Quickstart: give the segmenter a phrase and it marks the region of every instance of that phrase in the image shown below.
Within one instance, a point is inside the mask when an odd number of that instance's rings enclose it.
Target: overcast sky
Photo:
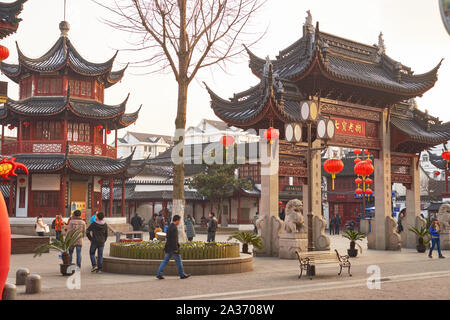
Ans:
[[[260,57],[268,55],[272,58],[302,36],[302,29],[307,9],[311,10],[314,25],[318,20],[322,31],[371,45],[377,43],[379,32],[383,32],[387,55],[411,68],[416,74],[424,73],[435,67],[441,58],[445,59],[439,71],[439,79],[436,85],[418,100],[419,107],[446,121],[450,121],[449,91],[450,87],[450,38],[443,24],[439,11],[438,0],[280,0],[269,0],[255,20],[255,24],[262,30],[268,27],[267,35],[251,50]],[[176,82],[171,74],[156,74],[138,75],[143,71],[129,68],[123,80],[105,92],[105,103],[118,104],[131,92],[126,112],[133,112],[142,104],[142,109],[137,123],[124,130],[173,135],[176,111],[177,89]],[[116,49],[126,48],[127,35],[115,32],[100,21],[106,14],[105,10],[89,0],[67,0],[67,19],[71,26],[69,37],[79,52],[87,59],[93,62],[104,62],[112,57]],[[58,24],[63,18],[63,0],[30,0],[24,4],[19,31],[1,42],[11,50],[7,63],[17,63],[17,54],[14,42],[18,42],[23,53],[30,57],[41,57],[56,41],[60,34]],[[258,80],[249,70],[247,57],[243,56],[239,63],[227,65],[227,73],[215,69],[202,71],[190,88],[187,115],[187,126],[197,125],[202,118],[217,119],[211,109],[209,96],[201,84],[204,80],[220,97],[227,98],[256,84]],[[118,55],[114,69],[120,69],[127,61],[143,59],[142,52],[134,53],[121,51]],[[9,96],[16,99],[18,95],[18,86],[10,81]],[[7,79],[2,75],[2,81]]]

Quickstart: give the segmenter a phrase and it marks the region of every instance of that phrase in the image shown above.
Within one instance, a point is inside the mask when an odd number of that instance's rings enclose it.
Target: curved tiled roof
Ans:
[[[94,100],[86,100],[64,97],[47,97],[36,96],[18,101],[16,101],[8,98],[7,102],[0,108],[0,117],[5,117],[9,111],[26,116],[46,116],[59,114],[68,109],[77,116],[85,118],[108,119],[116,117],[124,114],[128,96],[120,105],[106,105]]]
[[[20,49],[16,42],[19,59],[18,65],[12,64],[1,63],[1,71],[12,80],[18,83],[22,74],[30,71],[42,73],[54,72],[62,69],[68,67],[74,72],[80,75],[92,77],[99,76],[103,78],[106,88],[121,80],[124,74],[126,68],[112,72],[112,66],[117,55],[117,51],[112,58],[103,63],[97,63],[89,62],[80,55],[67,36],[61,36],[47,53],[40,57],[35,59],[25,56]]]
[[[115,159],[102,157],[88,156],[69,155],[67,160],[68,162],[68,167],[75,172],[82,174],[114,175],[124,173],[128,168],[131,163],[133,153],[129,157],[121,159]]]
[[[423,128],[418,122],[411,118],[402,118],[392,115],[390,123],[399,130],[404,133],[413,141],[434,145],[447,142],[450,138],[450,130],[448,129],[449,123],[436,125],[430,125],[430,129]]]
[[[249,65],[253,73],[260,78],[264,77],[264,66],[269,61],[273,66],[273,72],[283,79],[292,80],[305,75],[315,61],[320,61],[320,68],[327,78],[337,81],[344,80],[356,86],[361,85],[384,91],[393,92],[412,96],[421,94],[433,87],[437,79],[437,73],[440,63],[429,72],[414,76],[411,69],[392,59],[383,53],[377,54],[377,46],[369,46],[322,32],[316,32],[315,39],[311,34],[307,34],[279,54],[275,60],[267,60],[258,57],[247,49],[250,58]]]
[[[66,163],[66,159],[64,154],[21,154],[14,156],[17,158],[17,162],[23,163],[27,167],[30,172],[54,172],[64,168]]]
[[[0,28],[0,39],[1,39],[13,33],[17,30],[19,22],[23,20],[17,17],[23,9],[23,4],[28,0],[16,0],[18,1],[8,3],[0,2],[0,22],[2,25]]]

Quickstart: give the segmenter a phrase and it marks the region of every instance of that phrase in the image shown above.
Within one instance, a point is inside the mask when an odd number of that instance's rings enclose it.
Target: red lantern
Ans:
[[[282,206],[283,204],[283,202],[281,201],[279,201],[279,206]]]
[[[369,158],[365,160],[367,162],[371,164],[373,163],[371,159]]]
[[[354,161],[355,165],[356,164],[358,163],[362,161],[361,160],[360,158],[356,158]]]
[[[13,130],[15,128],[14,125],[9,125],[8,128],[9,130]]]
[[[364,178],[372,174],[374,170],[374,168],[372,164],[366,161],[362,161],[357,164],[356,164],[354,168],[354,172],[355,174],[363,177]]]
[[[445,161],[446,159],[446,168],[448,171],[448,165],[450,161],[450,151],[444,151],[441,156]]]
[[[30,124],[30,122],[28,121],[24,121],[26,122],[23,122],[24,127],[26,127],[27,128]]]
[[[234,141],[235,141],[233,137],[232,136],[224,135],[226,136],[222,136],[220,139],[221,144],[227,148],[227,150],[230,145],[233,145]]]
[[[370,155],[370,154],[369,150],[365,149],[367,150],[364,150],[364,152],[366,155]]]
[[[102,125],[97,125],[96,128],[100,130],[104,128],[103,127]]]
[[[361,195],[363,192],[364,191],[360,188],[357,188],[355,191],[355,192],[357,195]]]
[[[272,141],[278,138],[279,136],[279,130],[272,127],[271,127],[264,131],[264,136],[266,139],[266,140],[270,141],[271,144],[272,142]]]
[[[355,178],[355,185],[356,183],[359,187],[360,183],[361,185],[363,181],[361,178],[357,178],[356,180]]]
[[[9,56],[9,49],[7,47],[0,45],[0,61],[2,61],[6,60]]]
[[[365,184],[370,185],[373,183],[373,180],[369,178],[365,179],[364,183],[365,181]]]
[[[334,190],[334,180],[337,174],[343,170],[344,166],[343,162],[339,159],[332,158],[327,160],[326,160],[324,164],[324,170],[332,175],[332,190]]]
[[[98,184],[103,185],[104,182],[101,178],[99,181],[98,179]]]
[[[355,149],[354,148],[353,153],[355,153],[358,157],[360,153],[361,155],[362,150],[360,149]]]
[[[368,187],[365,191],[365,194],[369,196],[373,194],[373,191],[369,188]]]
[[[109,134],[111,133],[111,130],[107,130],[106,133]]]
[[[435,171],[434,174],[435,176],[439,176],[440,174],[440,172],[439,171]]]

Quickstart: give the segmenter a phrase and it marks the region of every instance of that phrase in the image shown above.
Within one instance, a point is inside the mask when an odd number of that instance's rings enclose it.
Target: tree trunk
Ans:
[[[179,137],[178,141],[173,141],[177,144],[181,144],[179,155],[183,160],[180,164],[174,165],[173,196],[173,216],[178,214],[181,218],[181,222],[178,227],[179,233],[179,239],[182,243],[186,241],[186,237],[184,225],[184,208],[185,204],[184,189],[184,142],[186,119],[187,98],[188,86],[188,58],[186,32],[186,0],[179,0],[178,2],[180,13],[180,33],[179,46],[180,48],[178,56],[179,61],[178,91],[177,114],[175,125],[177,133],[174,135]]]

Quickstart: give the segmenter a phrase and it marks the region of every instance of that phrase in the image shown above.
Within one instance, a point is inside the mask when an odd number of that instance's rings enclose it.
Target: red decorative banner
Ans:
[[[361,121],[357,120],[341,118],[333,117],[335,121],[335,133],[337,134],[348,135],[365,137],[366,135],[366,125],[365,121]]]

